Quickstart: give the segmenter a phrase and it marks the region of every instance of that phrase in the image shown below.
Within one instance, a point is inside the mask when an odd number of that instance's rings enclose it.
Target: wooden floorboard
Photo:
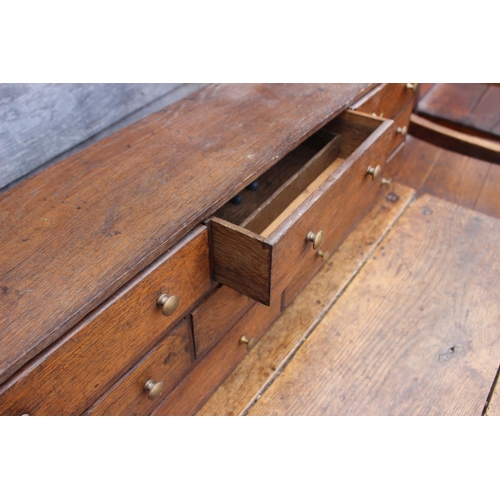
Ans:
[[[475,204],[474,209],[494,217],[500,218],[500,165],[492,165],[489,171],[482,189]]]
[[[318,323],[332,304],[339,296],[369,257],[379,243],[408,205],[414,195],[414,190],[394,183],[391,197],[381,199],[360,223],[318,273],[236,369],[217,390],[199,411],[197,415],[238,415],[243,413],[258,396],[266,385],[279,374],[280,370],[305,338]]]
[[[423,195],[401,217],[350,285],[286,366],[280,375],[249,411],[251,415],[481,415],[497,372],[500,358],[500,233],[500,221],[428,195]]]
[[[500,416],[500,380],[498,380],[498,374],[497,379],[492,391],[491,399],[486,409],[485,415],[489,416]]]
[[[438,160],[434,165],[431,172],[422,188],[422,192],[441,198],[468,208],[473,208],[479,196],[491,167],[490,163],[472,158],[448,151],[443,150]],[[500,170],[500,166],[494,167]]]

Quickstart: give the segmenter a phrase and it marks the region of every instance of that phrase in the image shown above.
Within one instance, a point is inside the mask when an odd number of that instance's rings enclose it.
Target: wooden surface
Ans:
[[[240,338],[244,335],[249,339],[253,338],[260,339],[280,313],[280,304],[278,300],[269,307],[256,303],[215,346],[208,354],[199,361],[195,367],[167,398],[154,410],[153,415],[190,415],[195,413],[208,398],[211,394],[248,353],[247,346],[239,342]]]
[[[410,124],[410,132],[413,136],[442,148],[470,156],[482,160],[495,163],[500,164],[500,142],[496,142],[457,131],[436,123],[420,116],[412,114]]]
[[[200,358],[215,344],[218,339],[228,331],[255,302],[253,300],[229,287],[223,285],[218,288],[197,307],[191,314],[196,358]]]
[[[419,194],[427,193],[495,217],[500,217],[500,166],[442,149],[410,136],[403,151],[403,156],[397,180],[417,190]]]
[[[500,416],[500,387],[499,378],[497,374],[497,379],[492,392],[490,401],[486,409],[486,416]]]
[[[298,351],[277,379],[249,411],[248,415],[288,415],[293,414],[338,415],[481,415],[497,372],[500,356],[500,337],[497,332],[500,316],[500,221],[424,194],[405,212],[349,287]]]
[[[379,85],[354,104],[351,109],[370,114],[374,113],[375,115],[391,119],[398,115],[405,106],[411,103],[412,106],[416,96],[414,91],[410,89],[406,89],[406,83],[385,83]]]
[[[164,335],[166,331],[182,319],[211,287],[207,229],[201,226],[108,301],[90,315],[73,330],[40,355],[0,389],[0,415],[19,415],[25,413],[33,415],[53,415],[80,414],[155,345]],[[164,317],[156,302],[161,293],[179,294],[179,304],[174,313]]]
[[[141,84],[135,83],[121,84],[12,84],[0,84],[0,188],[15,180],[112,125],[141,108],[173,91],[182,84],[177,83],[163,84]]]
[[[155,383],[164,382],[163,396],[171,392],[176,385],[191,366],[191,360],[189,342],[191,331],[187,321],[184,320],[143,359],[121,379],[84,414],[89,415],[148,415],[158,403],[158,400],[150,400],[144,386],[148,380],[154,380]]]
[[[438,83],[433,86],[419,102],[416,109],[417,113],[443,125],[447,125],[460,131],[487,138],[496,140],[500,139],[500,87],[481,83],[463,84]]]
[[[284,312],[262,339],[199,411],[199,415],[238,415],[243,413],[252,403],[264,387],[279,374],[281,369],[300,346],[302,342],[321,320],[325,313],[338,298],[359,271],[384,236],[390,229],[412,199],[414,191],[407,187],[395,184],[388,197],[381,198],[331,257],[300,295],[293,305]]]
[[[0,352],[0,382],[6,378],[63,334],[244,187],[371,88],[369,84],[294,84],[252,85],[211,85],[42,172],[4,193],[0,200],[0,235],[4,244],[0,256],[2,301],[0,307],[0,344],[7,347]]]

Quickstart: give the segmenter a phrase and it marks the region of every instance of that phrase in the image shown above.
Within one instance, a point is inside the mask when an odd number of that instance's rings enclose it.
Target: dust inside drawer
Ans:
[[[259,186],[256,191],[244,190],[238,203],[228,202],[210,220],[210,233],[214,275],[214,279],[229,286],[262,303],[269,304],[274,290],[292,277],[295,264],[305,252],[317,251],[323,240],[335,241],[336,223],[332,218],[345,210],[346,204],[352,203],[355,215],[375,198],[380,183],[374,182],[379,176],[388,153],[389,132],[394,122],[347,110],[324,127],[257,179]],[[353,217],[348,215],[346,220],[350,221]],[[323,225],[329,232],[324,234]]]

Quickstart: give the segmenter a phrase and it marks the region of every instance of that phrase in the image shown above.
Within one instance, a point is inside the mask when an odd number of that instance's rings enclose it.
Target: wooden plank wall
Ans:
[[[26,176],[44,168],[135,121],[183,97],[204,85],[172,83],[149,84],[14,84],[0,84],[0,189],[9,187]]]

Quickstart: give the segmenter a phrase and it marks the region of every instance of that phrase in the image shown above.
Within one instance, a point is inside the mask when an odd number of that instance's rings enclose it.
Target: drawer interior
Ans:
[[[342,165],[343,161],[351,155],[380,125],[380,121],[362,113],[346,111],[302,143],[257,179],[258,187],[255,191],[246,189],[240,193],[240,204],[236,205],[231,201],[222,206],[213,216],[262,236],[267,237],[313,192],[333,173]]]
[[[256,180],[260,184],[257,191],[242,191],[240,206],[229,202],[209,219],[214,279],[266,305],[291,276],[290,272],[304,253],[312,248],[311,240],[320,229],[326,228],[331,242],[342,232],[335,229],[338,224],[344,224],[335,214],[345,217],[346,224],[369,205],[376,195],[378,183],[367,173],[368,167],[383,166],[387,157],[390,131],[394,122],[348,110],[335,118]],[[344,207],[354,204],[351,211],[354,215],[345,214]]]

